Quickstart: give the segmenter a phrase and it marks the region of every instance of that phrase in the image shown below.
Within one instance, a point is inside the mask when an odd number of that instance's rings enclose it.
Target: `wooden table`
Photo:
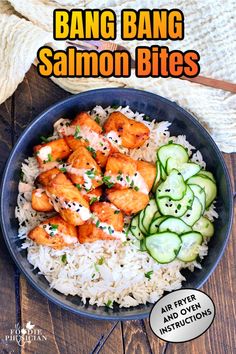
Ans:
[[[1,240],[0,259],[0,353],[26,353],[49,354],[60,353],[79,354],[96,353],[105,354],[140,353],[173,354],[177,353],[184,354],[194,353],[231,354],[236,353],[235,308],[235,288],[236,230],[235,225],[224,256],[214,273],[202,289],[211,296],[216,306],[216,317],[214,323],[207,332],[195,340],[181,344],[172,344],[159,340],[151,331],[147,320],[120,322],[93,321],[70,313],[61,309],[48,301],[30,286],[24,277],[18,271],[10,257],[3,240]],[[48,79],[43,79],[38,76],[33,66],[12,97],[0,106],[0,161],[1,171],[13,145],[21,132],[35,116],[50,105],[70,95],[58,87]],[[32,342],[21,348],[14,342],[10,343],[5,340],[5,335],[9,334],[10,329],[15,328],[16,323],[25,325],[29,320],[38,328],[42,329],[43,334],[47,337],[47,341],[37,342]],[[234,193],[236,189],[236,154],[224,154],[225,159],[232,179]]]

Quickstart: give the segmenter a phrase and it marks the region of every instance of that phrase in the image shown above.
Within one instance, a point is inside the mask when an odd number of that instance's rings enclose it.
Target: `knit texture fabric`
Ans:
[[[173,0],[167,1],[143,0],[140,5],[140,1],[132,0],[82,0],[78,1],[72,0],[14,0],[0,1],[0,16],[1,35],[0,40],[1,46],[0,53],[1,63],[1,75],[0,102],[2,102],[13,93],[17,86],[23,79],[25,73],[33,62],[39,47],[52,41],[52,14],[54,9],[59,8],[70,9],[74,7],[79,8],[111,8],[117,13],[118,27],[118,36],[116,42],[125,45],[133,55],[137,45],[167,45],[171,50],[178,49],[183,51],[191,49],[197,50],[200,55],[201,75],[236,82],[236,50],[234,13],[236,13],[236,0],[210,0],[206,1],[200,0]],[[139,79],[133,73],[130,79],[119,78],[99,79],[89,78],[51,78],[54,82],[67,91],[74,93],[101,87],[132,87],[153,92],[170,99],[192,113],[205,127],[211,134],[222,151],[227,152],[236,152],[236,95],[217,89],[210,88],[178,79],[149,78]],[[155,8],[178,8],[184,12],[185,36],[183,41],[121,41],[119,29],[120,19],[120,11],[124,8],[140,9],[140,7],[150,9]],[[18,14],[18,18],[12,14],[15,10]],[[19,19],[21,15],[28,20]],[[54,42],[53,47],[59,45]]]

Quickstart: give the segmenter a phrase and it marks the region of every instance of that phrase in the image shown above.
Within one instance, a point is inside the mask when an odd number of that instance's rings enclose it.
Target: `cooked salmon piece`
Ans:
[[[104,151],[96,150],[96,155],[95,159],[98,164],[101,168],[105,167],[108,159],[109,155],[113,153],[118,152],[118,149],[108,141],[107,142],[108,145],[107,150]]]
[[[101,134],[102,133],[102,129],[91,117],[87,112],[80,112],[71,123],[70,127],[77,127],[75,126],[81,127],[85,127],[97,133],[97,134]],[[64,136],[65,139],[70,148],[74,151],[80,147],[81,146],[87,146],[89,145],[89,141],[84,140],[86,139],[76,137],[75,135],[67,135],[69,136]]]
[[[45,169],[50,169],[48,168],[49,164],[51,169],[52,167],[52,163],[54,163],[58,161],[59,160],[65,159],[69,156],[71,151],[64,138],[61,138],[44,144],[38,145],[34,147],[34,151],[40,168]]]
[[[72,122],[71,125],[74,126],[85,126],[93,131],[94,131],[99,134],[103,133],[102,132],[102,127],[96,122],[95,122],[87,112],[80,112],[75,118]]]
[[[91,154],[85,147],[81,146],[70,155],[67,161],[68,167],[66,168],[68,176],[74,184],[78,184],[87,190],[91,190],[101,185],[102,183],[102,178],[101,169],[93,158]]]
[[[78,235],[80,243],[93,242],[99,240],[108,240],[121,239],[119,232],[123,231],[124,222],[123,215],[121,211],[114,207],[111,203],[105,202],[95,202],[91,207],[91,209],[97,219],[93,221],[95,222],[89,221],[84,224],[78,227]]]
[[[137,170],[137,165],[135,160],[128,156],[120,153],[118,152],[119,153],[114,153],[109,156],[107,161],[105,175],[108,180],[110,175],[110,181],[114,184],[114,188],[122,189],[126,189],[129,185],[131,182],[131,177],[132,175],[133,177]]]
[[[44,190],[40,189],[34,189],[32,192],[32,208],[37,211],[42,212],[49,212],[54,210],[54,208],[50,202],[49,198]]]
[[[106,193],[109,200],[112,203],[119,209],[123,211],[125,214],[129,215],[134,214],[140,211],[145,208],[149,201],[149,197],[148,195],[130,188],[128,189],[117,190],[113,188],[111,189],[107,189]]]
[[[60,170],[58,168],[55,168],[48,170],[39,174],[36,180],[36,182],[40,183],[42,186],[46,186],[56,175],[60,173]]]
[[[60,213],[61,217],[66,221],[74,226],[81,225],[90,218],[89,204],[83,197],[79,190],[73,184],[63,173],[59,173],[50,181],[46,187],[46,192],[53,204],[55,210]]]
[[[39,225],[33,229],[29,232],[28,237],[39,245],[45,245],[51,247],[55,249],[62,249],[66,247],[69,247],[78,242],[77,232],[76,227],[70,224],[65,221],[59,216],[55,216],[44,221]]]
[[[99,200],[102,194],[102,188],[100,187],[97,188],[92,190],[88,192],[86,192],[86,191],[82,189],[81,191],[81,195],[82,194],[84,199],[91,204],[96,201],[100,201]]]
[[[153,184],[155,180],[156,174],[156,166],[151,163],[143,161],[137,161],[137,170],[143,178],[144,179],[146,184],[148,186],[149,192],[152,188]]]
[[[149,128],[144,124],[128,118],[123,114],[119,112],[112,112],[104,125],[104,129],[106,133],[113,131],[117,134],[121,141],[122,146],[129,148],[137,148],[143,145],[148,138],[149,138],[150,132]]]

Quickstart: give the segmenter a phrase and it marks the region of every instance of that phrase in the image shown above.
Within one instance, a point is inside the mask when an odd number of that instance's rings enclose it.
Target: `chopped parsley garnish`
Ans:
[[[110,182],[111,176],[103,176],[102,180],[104,184],[107,184],[105,185],[109,188],[112,188],[114,185],[114,183]]]
[[[95,276],[95,273],[92,274],[92,280]]]
[[[100,120],[98,116],[96,116],[95,119],[94,119],[97,124],[100,124]]]
[[[50,228],[54,231],[56,231],[58,229],[58,225],[56,224],[50,224]]]
[[[111,226],[108,227],[109,234],[112,234],[113,232],[113,228],[112,230]]]
[[[61,260],[64,264],[67,263],[67,257],[65,253],[63,256],[62,254]]]
[[[100,221],[98,219],[95,225],[97,227],[99,227]]]
[[[107,307],[110,308],[112,308],[113,301],[112,300],[108,300],[107,303],[103,304]]]
[[[101,146],[105,145],[101,142],[99,142],[100,146]]]
[[[134,186],[134,181],[132,180],[130,184],[131,188],[135,187]]]
[[[116,210],[115,209],[114,214],[119,214],[120,212],[120,210]]]
[[[104,263],[105,259],[106,258],[102,257],[98,260],[97,264],[100,265],[102,265]]]
[[[97,197],[92,197],[89,203],[91,205],[98,200]]]
[[[169,140],[168,143],[168,144],[172,144],[173,142],[173,140]]]
[[[63,173],[67,172],[67,169],[64,167],[60,168],[59,170]]]
[[[127,182],[131,181],[130,180],[129,176],[126,176],[126,177]]]
[[[94,159],[95,157],[96,159],[96,152],[92,147],[88,146],[86,147],[89,152],[91,152],[91,153]]]
[[[46,143],[49,142],[48,138],[44,137],[45,136],[40,136],[41,141]]]
[[[52,155],[50,154],[48,154],[48,161],[46,162],[52,162],[53,160]]]
[[[80,131],[80,126],[76,126],[74,137],[76,139],[81,139],[82,138],[79,134],[81,130]]]
[[[76,184],[76,186],[80,192],[82,190],[82,186],[80,184]]]
[[[134,189],[135,191],[139,191],[139,187],[135,186]]]
[[[110,107],[113,109],[118,109],[119,107],[119,105],[114,105]]]
[[[95,171],[93,170],[88,170],[85,172],[90,179],[94,179],[95,177]]]
[[[153,270],[150,271],[146,273],[145,272],[145,277],[149,279],[150,280],[153,273]]]
[[[120,174],[117,176],[117,180],[120,181],[122,177]]]

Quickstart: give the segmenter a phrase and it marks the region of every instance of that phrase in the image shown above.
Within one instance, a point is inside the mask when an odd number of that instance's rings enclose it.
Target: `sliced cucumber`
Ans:
[[[160,163],[160,168],[161,178],[162,180],[166,180],[167,176],[166,172],[165,172],[164,168]]]
[[[149,253],[157,262],[162,263],[168,263],[174,260],[179,250],[181,245],[181,241],[177,234],[169,232],[164,232],[162,233],[158,233],[150,236],[145,239],[146,247]]]
[[[145,239],[141,239],[143,240],[140,240],[140,251],[143,251],[141,252],[146,251],[147,251],[146,244],[145,243]]]
[[[193,230],[201,233],[203,237],[212,237],[214,233],[214,227],[212,222],[205,217],[202,216],[193,226]]]
[[[161,215],[158,209],[153,216],[153,220],[159,218]]]
[[[137,216],[133,217],[131,222],[130,225],[129,229],[133,236],[134,236],[139,240],[143,238],[143,234],[140,229],[139,226],[139,215],[135,215]]]
[[[178,218],[172,217],[168,217],[170,218],[166,218],[164,221],[163,220],[159,226],[159,232],[161,232],[168,231],[173,232],[179,235],[185,233],[192,231],[191,227],[186,224],[185,222]]]
[[[150,226],[149,230],[149,234],[153,234],[157,233],[159,229],[159,225],[168,217],[165,216],[161,216],[157,218],[154,218]]]
[[[212,173],[208,171],[202,170],[198,173],[198,175],[207,177],[213,181],[215,184],[216,182],[216,181]]]
[[[143,227],[148,233],[149,227],[150,225],[154,215],[158,210],[157,205],[155,199],[150,199],[149,203],[148,204],[144,210],[144,215],[142,221]]]
[[[157,198],[168,197],[172,199],[173,200],[178,200],[182,199],[186,191],[186,185],[182,176],[181,173],[176,170],[172,170],[170,174],[165,181],[159,185],[156,191],[156,196]]]
[[[199,186],[198,185],[190,184],[189,185],[189,186],[193,192],[195,197],[197,197],[199,200],[202,206],[202,210],[204,213],[206,206],[206,197],[205,190]]]
[[[194,176],[187,180],[188,185],[189,184],[194,184],[198,185],[205,190],[206,196],[206,208],[208,208],[216,197],[217,193],[217,190],[216,185],[212,180],[207,177],[199,176]]]
[[[196,197],[194,197],[193,203],[191,207],[187,208],[188,209],[184,215],[180,218],[188,225],[191,226],[201,217],[203,210],[202,211],[202,206],[198,198]]]
[[[156,161],[156,175],[155,180],[152,187],[152,191],[154,194],[156,190],[160,180],[161,176],[160,162],[158,161]]]
[[[193,203],[194,195],[191,189],[187,186],[186,192],[184,196],[181,200],[177,201],[174,201],[169,198],[165,197],[166,198],[160,198],[156,197],[157,204],[160,211],[162,215],[180,217],[186,213],[188,207],[191,207],[192,203]]]
[[[187,162],[189,158],[188,154],[184,147],[183,146],[178,144],[170,143],[159,148],[157,152],[158,157],[164,169],[166,170],[166,165],[167,161],[170,157],[174,158],[177,163],[181,164]]]
[[[146,209],[144,209],[139,213],[138,218],[138,222],[139,220],[138,224],[140,231],[145,235],[147,234],[147,230],[145,229],[143,225],[142,220],[144,216],[144,210]]]
[[[167,174],[170,174],[172,170],[176,169],[177,170],[180,172],[183,177],[183,178],[185,181],[191,177],[197,174],[201,169],[202,168],[198,165],[192,162],[182,163],[184,164],[182,164],[175,160],[176,159],[172,157],[168,159],[166,168]]]
[[[202,235],[198,232],[190,232],[180,236],[182,243],[181,247],[177,256],[178,259],[185,262],[189,262],[194,261],[197,257],[199,253],[199,245],[201,245],[202,241]]]

